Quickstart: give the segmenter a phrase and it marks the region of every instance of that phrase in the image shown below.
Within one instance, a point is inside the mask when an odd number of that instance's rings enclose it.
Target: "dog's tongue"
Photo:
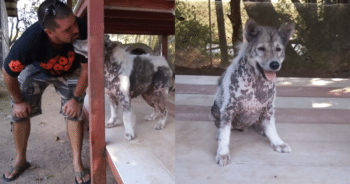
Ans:
[[[276,77],[276,72],[270,71],[264,71],[265,77],[266,75],[267,80],[271,81],[275,81]]]

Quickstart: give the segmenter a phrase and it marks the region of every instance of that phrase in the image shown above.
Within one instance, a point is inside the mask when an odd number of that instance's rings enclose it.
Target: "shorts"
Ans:
[[[52,77],[45,74],[39,69],[32,65],[28,65],[20,74],[18,77],[18,80],[20,87],[21,92],[24,99],[31,107],[32,114],[25,118],[17,118],[12,115],[11,122],[12,123],[24,120],[42,114],[41,103],[43,91],[51,84],[53,84],[57,93],[61,96],[61,104],[60,113],[67,119],[73,121],[81,121],[83,118],[83,111],[81,108],[81,113],[78,117],[72,118],[67,116],[62,110],[65,103],[70,100],[73,96],[76,85],[80,75],[80,69],[78,69],[72,74],[68,76],[58,77]],[[11,100],[11,104],[13,107],[13,100]]]

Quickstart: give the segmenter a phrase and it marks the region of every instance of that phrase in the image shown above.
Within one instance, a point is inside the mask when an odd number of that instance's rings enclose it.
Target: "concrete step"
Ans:
[[[231,132],[230,154],[232,161],[229,165],[222,167],[216,164],[214,160],[217,147],[217,141],[215,140],[216,128],[213,122],[185,121],[177,121],[176,126],[176,183],[346,183],[350,182],[350,177],[347,172],[350,172],[350,160],[347,158],[350,153],[350,124],[344,125],[340,124],[336,125],[297,124],[291,123],[277,124],[277,129],[282,139],[292,147],[292,153],[278,153],[273,150],[267,138],[262,136],[251,128],[244,132],[234,131]]]
[[[314,109],[350,109],[350,98],[322,98],[312,97],[314,98],[308,97],[276,97],[276,101],[275,108],[291,108]],[[214,101],[214,95],[189,94],[175,94],[175,104],[178,105],[204,106],[212,106]]]
[[[310,87],[323,87],[342,88],[349,87],[350,85],[350,79],[336,78],[297,78],[281,77],[277,77],[276,86],[280,86],[301,87],[305,86]],[[175,79],[175,83],[178,84],[204,85],[217,85],[217,82],[219,78],[218,76],[200,76],[190,75],[192,76],[186,75],[176,75]]]

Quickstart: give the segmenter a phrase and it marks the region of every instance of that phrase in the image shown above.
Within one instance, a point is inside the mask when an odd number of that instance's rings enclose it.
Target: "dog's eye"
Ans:
[[[263,47],[258,47],[258,50],[261,51],[265,51],[265,48]]]
[[[277,49],[276,47],[276,51],[279,52],[282,50],[282,49],[278,47]]]

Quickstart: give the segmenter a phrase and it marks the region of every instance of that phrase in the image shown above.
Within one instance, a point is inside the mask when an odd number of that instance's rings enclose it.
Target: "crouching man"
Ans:
[[[16,150],[16,157],[10,169],[3,176],[3,180],[8,181],[14,180],[24,171],[31,166],[26,159],[26,154],[28,138],[30,133],[30,118],[35,116],[41,114],[41,100],[43,92],[49,84],[53,84],[57,92],[61,97],[61,113],[65,118],[67,122],[67,130],[73,154],[73,165],[76,183],[90,183],[90,174],[84,170],[81,157],[82,143],[83,138],[82,105],[87,85],[88,73],[88,67],[87,60],[83,57],[75,53],[72,44],[75,39],[87,39],[87,27],[85,22],[74,16],[71,9],[65,4],[58,0],[47,0],[40,5],[38,12],[38,21],[28,28],[14,44],[11,49],[4,63],[3,72],[5,84],[12,97],[12,118],[11,122]]]

